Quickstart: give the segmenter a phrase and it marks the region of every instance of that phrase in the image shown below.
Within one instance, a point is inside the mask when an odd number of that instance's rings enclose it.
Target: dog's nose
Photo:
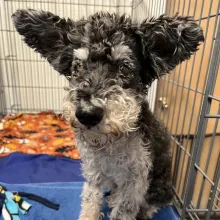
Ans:
[[[84,109],[80,107],[78,107],[75,114],[80,123],[88,127],[92,127],[96,125],[102,120],[104,111],[103,110],[101,107],[95,107],[95,106],[88,109]]]

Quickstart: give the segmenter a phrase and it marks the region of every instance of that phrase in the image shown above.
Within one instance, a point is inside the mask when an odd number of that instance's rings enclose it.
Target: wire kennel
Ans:
[[[153,83],[148,96],[151,108],[169,130],[171,135],[171,150],[173,158],[172,171],[173,190],[176,196],[174,201],[182,219],[220,219],[220,128],[219,124],[220,112],[220,90],[218,86],[220,82],[219,66],[220,54],[220,27],[219,16],[220,0],[136,0],[132,1],[120,0],[34,0],[0,0],[0,97],[0,114],[4,115],[8,113],[23,112],[38,112],[44,110],[53,110],[60,113],[62,99],[65,95],[63,88],[67,83],[64,77],[53,74],[54,70],[39,56],[24,45],[14,28],[10,17],[17,8],[32,8],[50,11],[61,16],[76,19],[92,14],[97,11],[104,11],[130,14],[134,20],[140,21],[147,17],[158,16],[164,13],[172,15],[177,12],[181,15],[189,15],[194,17],[204,30],[205,40],[200,49],[190,60],[179,65],[172,73]]]

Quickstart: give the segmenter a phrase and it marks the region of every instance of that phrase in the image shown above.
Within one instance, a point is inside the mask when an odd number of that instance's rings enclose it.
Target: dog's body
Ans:
[[[170,180],[171,168],[171,160],[169,152],[169,135],[149,109],[146,99],[147,89],[153,80],[173,69],[177,65],[184,60],[189,58],[197,49],[199,42],[203,40],[202,31],[190,17],[170,17],[164,16],[137,24],[133,24],[131,19],[125,16],[113,15],[106,13],[97,13],[86,20],[74,21],[62,19],[52,13],[32,10],[19,10],[13,16],[14,23],[19,33],[25,36],[24,40],[27,44],[45,57],[57,71],[66,76],[70,83],[70,87],[63,108],[64,116],[72,125],[76,134],[76,142],[83,161],[83,173],[88,182],[84,185],[82,210],[79,220],[98,220],[101,216],[100,210],[103,196],[103,191],[106,187],[112,192],[108,199],[109,205],[112,209],[110,220],[135,220],[137,216],[143,219],[150,218],[159,208],[170,204],[173,194]]]
[[[111,219],[135,219],[138,212],[141,219],[151,218],[158,208],[168,205],[171,202],[173,193],[170,181],[170,167],[171,163],[170,156],[168,149],[169,145],[169,137],[166,131],[160,124],[150,110],[146,108],[141,114],[145,117],[140,119],[139,126],[140,130],[131,133],[120,137],[110,134],[101,134],[91,131],[76,131],[76,135],[77,145],[83,161],[83,173],[92,188],[89,190],[87,184],[84,190],[84,198],[85,208],[82,214],[82,219],[89,216],[97,216],[93,219],[97,219],[100,214],[100,207],[102,203],[102,195],[104,187],[112,191],[109,200],[109,204],[115,211],[111,213]],[[103,141],[103,147],[99,148],[91,141],[91,137]],[[87,193],[91,190],[96,192],[94,200],[90,202],[92,194]],[[95,215],[92,207],[96,207]]]

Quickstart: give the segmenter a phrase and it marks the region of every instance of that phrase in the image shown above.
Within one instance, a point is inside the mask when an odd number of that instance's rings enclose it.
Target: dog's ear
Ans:
[[[198,48],[200,41],[204,41],[203,31],[195,21],[190,17],[183,17],[176,15],[171,17],[163,15],[156,19],[153,18],[148,21],[146,20],[141,23],[136,33],[140,37],[141,41],[141,45],[145,63],[148,69],[145,78],[146,83],[149,84],[156,78],[158,78],[173,69],[180,63],[185,60],[190,58],[191,55],[198,50]]]
[[[52,66],[60,73],[66,75],[70,75],[70,69],[72,64],[73,56],[73,49],[79,47],[80,43],[80,35],[76,30],[76,26],[74,22],[69,19],[64,19],[49,12],[39,11],[30,9],[28,10],[19,10],[15,12],[12,16],[13,21],[16,28],[19,33],[24,36],[24,40],[27,44],[29,46],[39,52],[43,57],[47,59]]]

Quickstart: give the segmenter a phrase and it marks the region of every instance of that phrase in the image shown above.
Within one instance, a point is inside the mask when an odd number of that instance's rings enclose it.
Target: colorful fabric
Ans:
[[[10,184],[0,183],[5,186],[8,190],[13,191],[23,191],[29,193],[33,193],[38,195],[44,198],[48,198],[49,200],[59,204],[60,206],[59,210],[56,211],[45,206],[40,203],[35,201],[31,201],[32,207],[27,215],[22,215],[20,220],[76,220],[78,219],[81,206],[81,199],[80,197],[83,183],[78,182],[76,183],[55,183],[33,184]],[[0,216],[0,220],[4,220],[2,216]]]
[[[31,154],[47,154],[57,156],[64,156],[69,157],[73,159],[79,159],[80,157],[78,152],[75,146],[74,138],[74,134],[72,130],[68,124],[63,119],[61,115],[58,115],[53,112],[42,112],[38,114],[25,114],[19,113],[10,115],[4,118],[0,118],[0,156],[5,156],[13,152],[21,152]]]
[[[3,185],[0,185],[0,194],[5,196],[0,198],[4,199],[3,200],[3,205],[1,209],[0,210],[0,217],[2,214],[3,219],[6,220],[20,220],[20,215],[27,215],[32,205],[27,202],[23,200],[23,197],[27,198],[30,200],[40,203],[48,208],[58,211],[60,206],[57,204],[47,199],[32,193],[22,192],[18,192],[16,189],[16,192],[12,192],[7,190]]]
[[[12,192],[2,190],[0,193],[3,194],[5,194],[5,197],[3,207],[0,213],[2,212],[3,219],[6,220],[20,220],[20,219],[19,215],[21,214],[26,215],[30,209],[31,207],[31,205],[25,201],[19,196],[14,196]],[[1,189],[1,185],[0,187]]]

